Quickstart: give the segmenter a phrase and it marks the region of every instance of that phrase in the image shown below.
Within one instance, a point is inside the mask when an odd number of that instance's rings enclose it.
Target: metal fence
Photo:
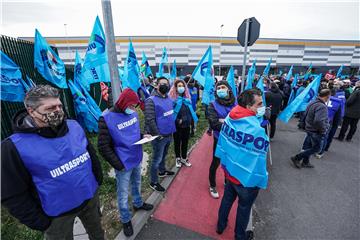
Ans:
[[[10,57],[20,68],[23,78],[29,77],[37,84],[48,84],[57,88],[55,85],[45,80],[34,68],[34,43],[32,42],[1,35],[0,43],[0,50]],[[11,122],[13,117],[17,111],[24,109],[23,103],[17,103],[5,101],[1,101],[1,140],[12,134]],[[75,118],[74,106],[70,89],[61,89],[61,100],[68,118]],[[97,102],[101,102],[101,90],[99,84],[92,84],[90,92],[91,94]],[[66,65],[66,79],[73,79],[73,65]],[[106,108],[106,104],[104,102],[100,104],[102,109]],[[57,49],[53,47],[54,50],[57,54]]]

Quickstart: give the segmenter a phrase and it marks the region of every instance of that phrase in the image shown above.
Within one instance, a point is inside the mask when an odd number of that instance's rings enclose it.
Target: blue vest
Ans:
[[[129,170],[139,165],[142,160],[143,154],[141,145],[132,145],[136,142],[139,141],[141,137],[139,120],[137,112],[135,112],[132,114],[128,115],[124,113],[118,113],[107,111],[103,116],[108,128],[114,144],[114,149],[119,159],[120,159],[126,170]]]
[[[174,133],[176,130],[175,121],[173,115],[174,112],[173,107],[173,102],[169,97],[163,98],[156,96],[151,96],[153,97],[149,97],[153,100],[154,103],[156,116],[156,123],[159,131],[161,135],[168,135]]]
[[[345,113],[345,105],[346,101],[345,92],[342,90],[338,91],[337,91],[335,95],[335,97],[341,100],[342,101],[341,110],[341,116],[343,117]]]
[[[67,120],[69,131],[65,136],[56,138],[46,138],[34,133],[16,133],[10,136],[10,138],[14,144],[26,168],[31,175],[39,196],[42,207],[45,213],[49,216],[56,217],[81,205],[84,201],[92,198],[98,188],[98,184],[92,171],[92,164],[90,156],[87,150],[88,141],[83,130],[75,120]]]
[[[219,119],[225,119],[229,113],[235,105],[235,102],[233,105],[229,106],[225,106],[220,104],[216,101],[212,102],[212,103]],[[215,138],[218,138],[219,136],[219,131],[215,131],[214,129],[213,133]]]
[[[333,96],[331,96],[329,102],[327,103],[328,111],[328,117],[330,122],[333,121],[335,114],[341,106],[342,104],[342,100],[337,98]]]
[[[226,118],[221,130],[215,154],[215,156],[219,157],[223,168],[233,177],[240,181],[243,186],[248,187],[255,187],[266,188],[268,181],[268,173],[266,167],[266,160],[269,143],[269,139],[264,130],[259,124],[259,119],[255,116],[249,116],[234,120],[229,117]]]
[[[197,88],[195,87],[189,87],[189,91],[191,98],[192,106],[194,111],[196,111],[196,104],[198,99],[198,95]]]

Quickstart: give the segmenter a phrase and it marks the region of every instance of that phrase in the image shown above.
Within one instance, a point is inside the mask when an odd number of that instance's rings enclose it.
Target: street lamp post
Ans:
[[[222,40],[223,30],[224,24],[221,24],[220,29],[220,37],[219,52],[219,76],[221,76],[221,48]]]

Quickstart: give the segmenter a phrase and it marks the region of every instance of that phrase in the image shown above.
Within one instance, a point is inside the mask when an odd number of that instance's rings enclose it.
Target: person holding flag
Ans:
[[[25,225],[32,229],[42,231],[46,240],[73,239],[73,227],[75,218],[79,217],[83,224],[90,239],[104,239],[104,232],[101,226],[101,216],[98,189],[103,177],[100,162],[94,148],[88,140],[83,129],[76,121],[66,119],[60,99],[58,90],[48,85],[38,85],[29,90],[24,101],[26,109],[19,112],[14,116],[13,126],[14,134],[4,140],[1,144],[2,165],[1,170],[1,204],[8,209],[9,213]]]
[[[182,164],[188,167],[191,167],[191,163],[189,161],[187,157],[188,143],[190,136],[190,127],[192,122],[196,123],[198,122],[198,118],[193,108],[192,108],[190,96],[189,91],[184,80],[176,79],[174,83],[169,92],[169,96],[174,102],[174,116],[176,127],[176,131],[173,135],[174,141],[174,147],[176,159],[176,167],[181,168]]]
[[[220,159],[215,155],[215,152],[219,136],[219,133],[223,125],[225,119],[228,114],[236,105],[236,100],[229,84],[227,81],[219,81],[216,85],[215,101],[210,104],[208,108],[208,116],[209,124],[213,132],[213,156],[211,164],[209,170],[209,180],[210,188],[209,186],[210,195],[214,198],[219,198],[219,194],[216,188],[216,172],[218,167],[220,163]]]
[[[152,93],[152,96],[145,101],[145,109],[144,113],[145,117],[145,132],[154,136],[160,136],[152,141],[152,160],[150,172],[150,187],[154,190],[160,192],[165,192],[165,188],[159,183],[159,177],[164,177],[174,175],[175,173],[166,169],[165,161],[172,138],[172,134],[176,131],[176,127],[174,118],[173,101],[168,97],[168,93],[170,84],[168,78],[160,77],[157,81],[157,86]]]
[[[228,217],[234,201],[238,198],[238,206],[236,215],[235,234],[235,239],[249,239],[246,230],[249,221],[250,213],[253,204],[256,199],[260,189],[266,189],[268,181],[268,174],[266,168],[266,159],[269,146],[269,139],[260,123],[265,111],[265,106],[263,106],[262,93],[258,88],[243,91],[238,98],[238,106],[234,107],[224,121],[220,134],[215,155],[220,158],[222,168],[224,169],[226,181],[224,193],[218,213],[218,218],[216,232],[221,235],[227,227]]]
[[[326,103],[330,100],[331,91],[328,89],[322,89],[320,92],[318,97],[313,101],[309,103],[306,109],[304,116],[305,130],[307,135],[304,141],[303,147],[303,151],[290,158],[296,168],[315,168],[310,162],[310,156],[321,151],[321,148],[329,128],[328,109]]]
[[[142,145],[134,145],[134,143],[145,137],[152,137],[149,135],[142,135],[140,131],[140,122],[139,117],[135,109],[139,104],[139,100],[137,94],[132,90],[128,88],[121,93],[115,105],[103,114],[99,121],[99,127],[98,148],[101,154],[104,158],[115,170],[117,186],[117,194],[118,206],[120,214],[120,220],[123,225],[124,234],[128,237],[134,234],[131,220],[132,216],[128,206],[129,188],[129,184],[131,187],[133,206],[134,210],[142,210],[149,211],[153,209],[153,205],[145,203],[142,199],[141,194],[141,165],[143,154]]]

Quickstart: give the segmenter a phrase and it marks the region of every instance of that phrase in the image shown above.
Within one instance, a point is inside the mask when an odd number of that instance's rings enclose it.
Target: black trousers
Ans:
[[[276,120],[278,115],[276,114],[272,114],[270,117],[269,121],[270,123],[270,138],[273,138],[275,134],[276,128]]]
[[[210,166],[209,173],[209,179],[210,187],[216,187],[216,171],[220,164],[220,160],[219,158],[215,156],[216,144],[217,146],[218,139],[214,137],[213,150],[213,158]]]
[[[350,124],[350,129],[347,135],[346,140],[351,140],[356,131],[359,118],[355,119],[356,118],[350,118],[345,116],[343,119],[342,127],[341,128],[338,138],[342,140],[343,140],[348,129],[348,128]]]
[[[174,142],[174,146],[175,154],[176,158],[179,158],[186,159],[187,157],[188,143],[190,135],[190,127],[186,127],[188,128],[176,128],[176,132],[173,134]]]

